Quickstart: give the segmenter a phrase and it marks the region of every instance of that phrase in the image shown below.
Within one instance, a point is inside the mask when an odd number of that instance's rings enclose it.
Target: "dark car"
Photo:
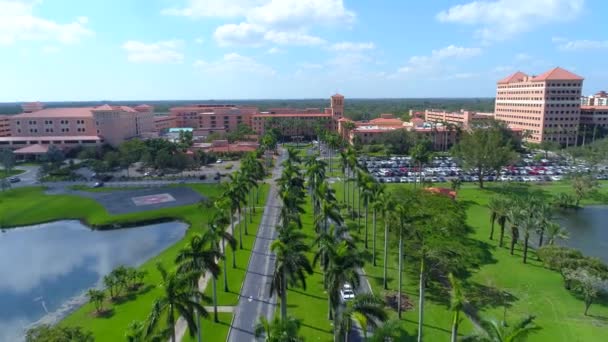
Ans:
[[[21,181],[22,180],[18,177],[13,177],[9,178],[9,181],[12,183],[16,183]]]
[[[93,188],[98,188],[103,187],[104,183],[102,182],[96,182],[93,186]]]

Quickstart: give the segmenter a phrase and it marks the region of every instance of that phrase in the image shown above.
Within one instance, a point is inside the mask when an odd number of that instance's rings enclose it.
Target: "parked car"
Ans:
[[[104,183],[102,182],[96,182],[95,184],[94,182],[93,188],[98,188],[103,187]]]
[[[351,300],[355,298],[355,294],[350,284],[346,283],[347,284],[344,284],[340,291],[341,300],[344,302]]]
[[[22,180],[18,177],[12,177],[10,178],[9,179],[10,183],[16,183],[21,181]]]

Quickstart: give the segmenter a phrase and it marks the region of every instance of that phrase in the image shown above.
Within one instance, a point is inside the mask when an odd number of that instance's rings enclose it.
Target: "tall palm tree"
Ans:
[[[511,234],[510,254],[513,255],[514,253],[514,249],[515,245],[519,239],[519,231],[518,226],[519,222],[523,219],[523,215],[522,211],[518,202],[512,202],[511,204],[512,206],[508,209],[507,214],[508,220],[510,224]]]
[[[512,325],[507,325],[505,321],[499,322],[495,320],[488,320],[482,319],[479,325],[480,331],[475,335],[465,337],[462,341],[473,342],[510,342],[525,341],[529,335],[539,329],[534,323],[535,316],[527,316]]]
[[[272,321],[268,321],[266,317],[262,316],[259,323],[256,326],[254,330],[254,334],[256,338],[264,337],[264,342],[300,342],[305,341],[303,337],[299,335],[299,331],[301,324],[299,320],[290,316],[285,319],[282,319],[278,317],[274,317]]]
[[[234,259],[235,255],[235,251],[237,247],[237,242],[233,235],[226,231],[227,224],[229,220],[223,211],[218,211],[218,214],[215,215],[209,225],[209,228],[205,234],[211,235],[207,238],[214,244],[214,248],[221,251],[221,257],[223,261],[223,272],[224,292],[229,292],[227,277],[226,242],[232,250]],[[214,277],[213,285],[215,290],[216,279]],[[221,208],[221,201],[217,204]],[[213,302],[217,302],[216,295]],[[221,250],[220,248],[220,242],[221,244]]]
[[[465,300],[460,282],[456,279],[451,272],[449,275],[449,281],[451,286],[450,295],[450,309],[453,314],[452,323],[451,338],[451,342],[455,342],[457,341],[459,322],[460,324],[460,313],[463,309],[465,302]]]
[[[382,195],[384,191],[384,187],[377,182],[373,182],[373,184],[370,199],[372,206],[372,262],[373,266],[376,266],[376,243],[377,233],[376,229],[377,225],[377,215],[378,211],[382,211],[382,207],[379,199]]]
[[[364,181],[362,185],[363,190],[361,195],[365,211],[365,234],[364,245],[367,250],[368,248],[368,224],[369,206],[373,199],[375,182],[373,180],[371,176],[366,176]]]
[[[324,272],[329,266],[331,259],[331,255],[334,251],[335,247],[342,242],[348,244],[350,248],[356,248],[356,247],[353,241],[347,233],[348,228],[344,226],[331,225],[328,231],[322,231],[318,233],[313,243],[313,246],[317,246],[313,259],[313,266],[319,264]],[[324,287],[326,287],[325,280],[324,278]]]
[[[378,197],[377,201],[377,205],[379,209],[384,222],[384,245],[383,268],[383,288],[388,291],[388,249],[389,229],[390,223],[392,223],[394,217],[393,215],[396,204],[392,196],[388,193],[381,193]]]
[[[168,272],[160,263],[157,263],[157,268],[161,275],[162,281],[161,286],[163,290],[161,296],[155,300],[148,318],[148,323],[146,331],[146,336],[152,336],[158,326],[160,320],[164,317],[166,321],[164,328],[170,333],[172,342],[176,342],[176,333],[175,328],[176,318],[176,314],[183,317],[187,323],[190,335],[193,337],[197,329],[195,318],[195,312],[205,317],[209,315],[204,307],[197,301],[192,299],[193,292],[191,287],[192,279],[197,274],[185,274],[172,272]]]
[[[271,251],[275,253],[276,257],[275,266],[270,291],[271,296],[276,292],[281,298],[281,316],[284,321],[287,317],[287,289],[288,285],[292,287],[296,286],[306,289],[306,274],[313,274],[313,269],[306,255],[309,249],[308,245],[303,242],[306,236],[293,221],[290,225],[284,226],[279,229],[279,237],[271,245]]]
[[[333,313],[336,313],[340,305],[340,291],[344,284],[349,283],[355,288],[359,285],[360,280],[357,269],[364,266],[364,261],[360,253],[350,244],[343,240],[330,251],[328,266],[325,271],[324,278],[328,294],[328,302],[329,308],[328,313],[329,319],[333,319]],[[333,326],[337,329],[337,323]]]
[[[558,239],[564,240],[569,238],[569,234],[567,230],[563,229],[560,225],[554,222],[549,222],[546,227],[547,239],[547,243],[550,245],[554,245],[555,241]]]
[[[230,223],[231,229],[234,235],[235,231],[234,214],[238,214],[240,219],[242,205],[245,191],[244,193],[243,189],[240,183],[240,171],[236,171],[236,172],[230,175],[230,181],[227,189],[223,195],[230,203]],[[241,226],[239,223],[239,248],[243,250],[243,246],[242,231]],[[236,268],[236,258],[233,258],[233,268]]]
[[[364,340],[367,340],[367,336],[369,328],[376,328],[388,319],[388,315],[385,309],[385,304],[382,299],[372,294],[359,294],[357,297],[347,304],[341,315],[339,324],[338,335],[340,337],[344,337],[345,342],[349,342],[349,334],[352,329],[352,325],[353,321],[357,322],[360,326],[363,332]]]
[[[336,203],[328,200],[323,200],[320,209],[319,213],[315,219],[317,227],[317,233],[321,230],[325,232],[327,231],[329,226],[332,222],[338,225],[342,225],[343,219],[341,215],[338,207]]]
[[[494,230],[494,226],[496,221],[498,217],[498,213],[500,209],[501,201],[501,199],[497,197],[491,197],[488,203],[488,208],[490,211],[490,216],[491,226],[489,238],[491,240],[493,240]]]
[[[348,189],[348,185],[347,181],[348,175],[347,176],[348,170],[348,157],[345,151],[341,151],[339,152],[340,158],[340,165],[341,171],[343,175],[343,189],[344,187],[343,196],[343,201],[345,204],[348,198],[349,198]]]
[[[494,201],[495,207],[493,208],[496,218],[496,220],[500,228],[499,247],[503,246],[505,230],[505,227],[508,220],[508,211],[512,204],[512,202],[508,200],[498,198]]]
[[[548,226],[551,222],[553,218],[553,208],[550,203],[543,202],[539,202],[536,208],[535,212],[538,216],[538,226],[535,232],[539,235],[538,247],[541,247],[543,245],[544,235],[546,230]]]
[[[520,232],[523,233],[524,250],[523,251],[523,262],[526,263],[527,259],[529,243],[529,239],[532,232],[534,232],[541,223],[535,212],[531,212],[527,210],[523,210],[521,215],[520,220],[517,225]]]
[[[194,300],[200,301],[201,297],[198,287],[199,278],[208,271],[214,279],[219,275],[220,271],[217,261],[221,256],[220,250],[215,249],[208,235],[203,235],[195,234],[190,240],[185,247],[178,252],[175,262],[178,266],[178,272],[185,274],[192,274],[192,291],[194,295]],[[201,327],[200,318],[196,310],[196,317],[198,336],[198,341],[201,342]]]

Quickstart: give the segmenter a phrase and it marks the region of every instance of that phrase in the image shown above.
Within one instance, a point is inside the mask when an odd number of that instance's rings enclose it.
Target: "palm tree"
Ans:
[[[376,342],[399,341],[404,340],[403,335],[404,335],[404,331],[401,325],[401,321],[397,319],[393,319],[386,322],[380,326],[375,329],[373,335],[369,338],[368,342]]]
[[[388,246],[389,224],[393,218],[393,214],[396,204],[392,197],[389,193],[381,193],[378,197],[377,201],[377,205],[380,210],[384,223],[384,246],[383,269],[383,288],[388,291],[388,282],[387,278],[388,266]]]
[[[414,162],[417,163],[420,180],[422,183],[422,165],[428,161],[430,157],[430,152],[426,143],[422,142],[418,142],[411,151],[411,155]],[[416,182],[414,182],[414,187],[416,187]]]
[[[382,210],[381,204],[379,201],[380,195],[381,197],[385,189],[378,183],[374,181],[372,188],[370,199],[372,206],[372,262],[373,266],[376,266],[376,242],[377,234],[376,230],[377,224],[377,212]]]
[[[489,238],[491,240],[493,240],[494,230],[494,226],[496,221],[498,217],[498,213],[500,209],[501,201],[501,199],[497,197],[494,197],[489,200],[488,204],[488,208],[490,211],[490,216],[491,226]]]
[[[553,210],[552,206],[548,203],[544,202],[539,202],[536,208],[535,213],[538,215],[539,223],[536,231],[539,237],[538,247],[541,247],[543,245],[543,241],[546,228],[553,218]]]
[[[222,256],[221,252],[214,245],[213,237],[208,234],[204,235],[195,234],[190,240],[187,245],[178,252],[175,262],[178,266],[178,273],[193,274],[192,285],[192,292],[195,294],[194,299],[200,302],[200,293],[198,290],[198,279],[208,271],[215,281],[220,272],[220,268],[217,262]],[[198,325],[198,341],[201,342],[201,327],[200,318],[196,311],[196,321]],[[214,314],[216,310],[215,300],[214,302]]]
[[[343,189],[344,187],[343,196],[343,201],[345,204],[348,197],[349,199],[347,178],[348,178],[347,174],[348,170],[348,158],[347,154],[343,151],[340,151],[340,165],[341,171],[343,175]]]
[[[271,323],[263,316],[262,316],[259,323],[255,326],[254,334],[257,340],[264,335],[264,342],[300,342],[305,341],[303,337],[299,335],[299,331],[301,324],[299,320],[290,316],[284,319],[275,316]]]
[[[90,289],[87,291],[87,295],[89,299],[89,301],[94,303],[97,315],[103,311],[103,303],[106,297],[106,293],[102,290],[94,289]]]
[[[325,271],[324,278],[328,294],[328,303],[329,307],[328,314],[329,319],[333,319],[333,313],[336,312],[336,315],[340,304],[340,291],[344,284],[349,283],[355,288],[359,285],[360,280],[357,269],[364,266],[364,261],[360,253],[352,245],[345,241],[343,241],[330,250],[328,266]],[[333,327],[337,328],[335,323]]]
[[[512,326],[508,325],[504,321],[498,322],[495,320],[488,320],[482,319],[479,323],[479,327],[481,330],[478,334],[466,337],[461,341],[474,342],[510,342],[525,341],[530,334],[539,329],[534,323],[535,316],[527,316]]]
[[[175,328],[176,318],[176,314],[183,317],[187,323],[190,335],[193,337],[197,327],[194,316],[196,312],[205,317],[209,315],[204,307],[197,301],[192,299],[193,292],[191,287],[192,281],[197,275],[171,272],[167,272],[161,263],[157,263],[157,268],[161,275],[162,279],[161,287],[163,289],[161,297],[156,299],[152,306],[152,310],[148,318],[148,325],[146,331],[146,336],[151,336],[157,327],[160,320],[164,317],[166,320],[165,328],[170,332],[171,342],[176,342],[176,333]]]
[[[535,231],[540,224],[541,224],[536,212],[524,210],[522,213],[520,220],[517,226],[520,232],[523,232],[524,241],[523,262],[525,263],[527,262],[527,258],[529,243],[530,234]]]
[[[460,320],[459,314],[463,309],[465,303],[465,299],[462,290],[460,282],[450,272],[449,279],[451,287],[450,296],[450,309],[453,313],[452,325],[451,342],[456,342],[458,334],[458,328]]]
[[[337,225],[342,225],[343,219],[341,215],[338,207],[336,203],[331,201],[323,200],[320,209],[319,213],[315,219],[317,226],[317,232],[321,231],[321,230],[326,232],[331,222],[335,223]]]
[[[503,246],[505,227],[508,220],[508,211],[512,204],[512,202],[504,199],[497,198],[494,202],[494,206],[493,210],[496,217],[497,222],[500,228],[499,247]]]
[[[276,254],[275,268],[270,289],[271,296],[276,292],[281,298],[281,315],[282,319],[287,319],[287,289],[288,285],[292,287],[297,286],[306,289],[306,273],[311,274],[314,272],[310,262],[305,254],[309,249],[308,245],[304,243],[306,235],[298,229],[300,228],[293,222],[279,229],[279,237],[271,245],[271,251]]]
[[[230,201],[231,217],[230,215],[231,223],[231,228],[234,234],[234,219],[233,215],[237,212],[240,221],[241,218],[242,204],[245,200],[246,190],[242,181],[241,172],[237,171],[230,175],[229,176],[230,182],[227,190],[223,195]],[[242,230],[240,222],[239,223],[239,248],[243,250]],[[236,268],[236,258],[233,258],[233,268]]]
[[[357,297],[347,304],[345,309],[342,313],[340,319],[338,332],[338,336],[343,336],[345,342],[349,342],[349,334],[352,329],[352,322],[355,321],[360,325],[364,335],[364,340],[367,340],[368,329],[377,327],[387,320],[388,315],[384,308],[385,304],[382,299],[372,294],[359,294]]]
[[[514,253],[514,248],[519,238],[519,233],[518,226],[519,222],[523,219],[523,215],[519,203],[515,202],[511,202],[511,207],[507,211],[507,215],[511,230],[511,235],[510,254],[513,255]]]
[[[217,215],[213,218],[212,224],[218,229],[222,230],[223,232],[221,240],[222,242],[222,251],[224,263],[224,291],[228,292],[226,259],[226,243],[227,241],[232,250],[233,268],[235,268],[236,262],[236,254],[237,242],[233,235],[234,231],[232,228],[232,233],[230,233],[221,228],[227,226],[228,221],[233,228],[233,217],[231,213],[231,201],[224,196],[215,202],[215,207],[219,210]]]
[[[560,225],[554,222],[548,222],[546,226],[547,239],[547,243],[550,245],[554,245],[555,241],[558,239],[564,240],[569,238],[569,234],[567,230],[563,229]]]
[[[145,342],[144,333],[145,326],[143,322],[139,321],[132,321],[128,326],[125,335],[127,342]]]

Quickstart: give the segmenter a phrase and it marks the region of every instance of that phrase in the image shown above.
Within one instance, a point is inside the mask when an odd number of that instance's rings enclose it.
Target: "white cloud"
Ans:
[[[371,42],[360,43],[348,42],[339,42],[341,43],[336,43],[331,46],[331,49],[335,51],[354,51],[371,50],[375,48],[375,44]]]
[[[32,0],[0,0],[0,45],[7,45],[12,44],[18,41],[27,40],[54,41],[63,44],[69,44],[78,42],[84,37],[92,35],[94,33],[87,28],[88,17],[78,17],[74,21],[67,23],[60,23],[33,15],[34,7],[40,2]]]
[[[305,33],[301,32],[272,31],[269,31],[264,35],[264,39],[273,43],[283,45],[303,45],[307,46],[324,44],[326,42],[324,40],[318,37],[309,35]]]
[[[529,54],[523,53],[519,53],[515,55],[515,60],[519,61],[523,61],[530,60],[532,58]]]
[[[443,62],[447,59],[453,60],[456,59],[465,59],[477,56],[483,51],[479,48],[472,48],[451,45],[437,50],[433,50],[430,55],[424,56],[414,56],[410,57],[406,64],[398,69],[397,73],[401,74],[418,73],[427,75],[437,73],[445,69]]]
[[[256,5],[262,2],[258,0],[188,0],[186,5],[184,7],[163,9],[160,13],[167,15],[191,17],[195,18],[206,17],[217,17],[222,18],[241,17],[243,16]]]
[[[141,63],[181,63],[184,57],[181,51],[180,51],[183,44],[182,41],[176,40],[171,40],[169,41],[161,41],[153,43],[146,43],[138,41],[128,41],[123,44],[123,48],[127,53],[127,57],[130,62]]]
[[[241,55],[236,53],[227,53],[219,60],[211,62],[207,62],[203,60],[199,60],[195,61],[194,66],[199,69],[207,73],[222,74],[228,73],[229,74],[236,74],[240,73],[245,74],[251,73],[260,75],[271,76],[276,75],[276,71],[270,67],[260,63],[250,57]]]
[[[354,12],[346,9],[342,0],[272,0],[261,6],[254,8],[247,16],[248,21],[274,28],[300,28],[315,24],[334,25],[353,23],[355,16]]]
[[[239,24],[229,24],[223,25],[217,28],[214,33],[214,38],[220,46],[240,45],[253,46],[258,46],[263,43],[265,34],[265,29],[258,25],[257,25],[244,22]]]
[[[277,47],[272,47],[265,52],[268,54],[277,54],[284,53],[285,51]]]
[[[537,26],[553,22],[558,22],[572,19],[576,17],[583,11],[584,0],[497,0],[493,1],[474,1],[464,4],[456,5],[437,14],[437,18],[440,22],[466,24],[477,27],[476,35],[485,41],[498,41],[510,38],[520,33],[528,31]]]
[[[570,51],[585,50],[608,49],[608,40],[598,41],[600,40],[578,40],[568,41],[563,39],[557,40],[554,39],[553,41],[558,44],[558,48],[561,50]]]

